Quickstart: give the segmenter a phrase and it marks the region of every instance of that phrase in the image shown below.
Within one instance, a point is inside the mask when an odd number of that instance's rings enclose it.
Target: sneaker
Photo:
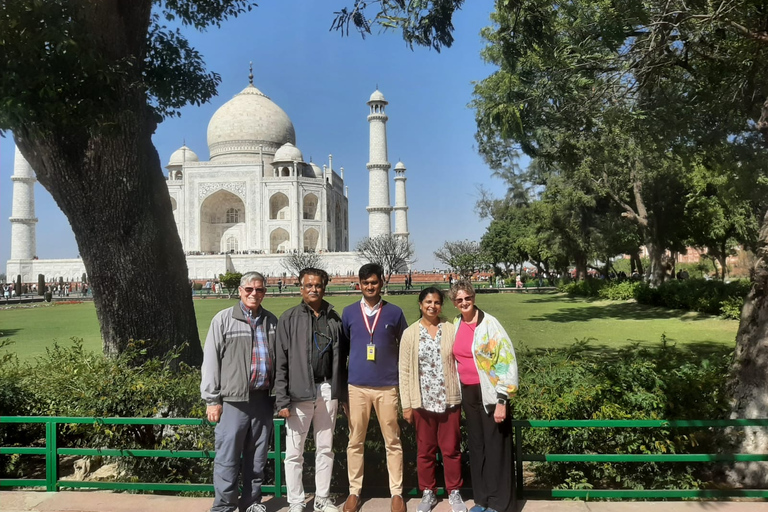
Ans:
[[[479,505],[475,505],[469,509],[469,512],[485,512],[486,508],[486,507]]]
[[[259,503],[253,503],[253,504],[249,506],[246,510],[246,512],[266,512],[266,508],[263,504]]]
[[[449,499],[449,503],[451,506],[453,512],[467,512],[467,508],[460,494],[459,490],[454,490],[450,492]]]
[[[422,499],[417,508],[418,512],[430,512],[432,508],[436,505],[437,501],[434,491],[427,489],[424,490]]]
[[[289,505],[289,512],[304,512],[305,508],[305,504],[303,503],[295,503]],[[266,512],[264,511],[259,511],[262,512]]]
[[[331,499],[327,497],[325,498],[318,497],[316,496],[314,500],[314,512],[338,512],[338,508],[334,505]],[[298,511],[290,511],[293,512],[300,512]]]

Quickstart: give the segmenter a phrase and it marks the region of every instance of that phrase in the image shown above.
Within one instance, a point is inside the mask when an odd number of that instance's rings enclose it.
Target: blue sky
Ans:
[[[385,32],[362,39],[357,33],[344,37],[329,31],[334,11],[352,1],[311,2],[298,0],[263,1],[253,12],[202,33],[186,30],[191,42],[203,55],[209,69],[222,76],[219,94],[207,105],[183,108],[181,117],[165,120],[153,137],[163,165],[183,141],[205,161],[209,156],[206,139],[207,122],[218,108],[247,85],[249,61],[254,63],[254,85],[287,112],[296,129],[297,145],[305,157],[321,165],[333,154],[334,168],[345,167],[345,184],[349,187],[350,247],[367,235],[368,170],[368,130],[366,101],[377,86],[389,101],[388,116],[389,159],[393,166],[400,159],[406,164],[410,232],[417,256],[416,269],[430,269],[437,264],[432,253],[447,240],[480,239],[487,224],[473,212],[479,185],[503,194],[504,184],[491,176],[491,171],[476,152],[474,112],[466,105],[472,100],[473,81],[480,81],[495,70],[481,61],[479,53],[484,44],[478,32],[490,23],[492,0],[473,0],[455,15],[455,44],[439,53],[425,48],[409,49],[398,32]],[[79,253],[67,220],[45,189],[38,184],[35,191],[37,224],[37,254],[42,259],[76,257]],[[10,222],[12,193],[13,143],[8,133],[0,142],[0,273],[10,254]],[[395,198],[391,171],[391,197]]]

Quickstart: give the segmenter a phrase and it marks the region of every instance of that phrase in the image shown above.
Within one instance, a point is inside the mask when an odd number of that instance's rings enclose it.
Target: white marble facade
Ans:
[[[175,220],[185,253],[191,279],[209,279],[227,271],[245,272],[253,269],[274,276],[286,272],[281,263],[287,253],[309,251],[321,253],[329,273],[342,275],[356,273],[362,262],[358,254],[350,251],[348,199],[343,167],[334,170],[332,155],[322,166],[306,161],[296,144],[295,130],[287,114],[252,84],[252,78],[248,86],[219,108],[209,122],[207,133],[210,160],[202,161],[192,149],[184,145],[169,157],[167,183]],[[34,197],[31,190],[35,178],[24,161],[14,175],[14,200],[12,248],[12,257],[6,268],[10,279],[21,273],[23,282],[37,282],[37,274],[44,274],[47,280],[62,278],[76,282],[85,271],[81,260],[34,260]],[[388,172],[390,167],[387,157],[385,99],[377,89],[368,102],[370,127],[369,198],[370,236],[391,233]],[[398,235],[407,236],[407,225],[397,220]],[[397,197],[404,200],[404,190]]]

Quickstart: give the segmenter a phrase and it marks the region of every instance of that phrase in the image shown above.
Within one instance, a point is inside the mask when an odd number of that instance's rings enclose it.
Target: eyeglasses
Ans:
[[[470,297],[456,298],[455,297],[454,302],[458,303],[467,302],[473,302],[474,300],[474,296],[468,296]]]
[[[239,287],[246,293],[244,294],[249,295],[253,293],[262,294],[266,293],[267,289],[265,288],[244,287]]]

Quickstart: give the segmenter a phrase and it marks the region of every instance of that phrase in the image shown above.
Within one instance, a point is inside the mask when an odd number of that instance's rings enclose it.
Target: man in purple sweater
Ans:
[[[397,306],[382,300],[383,268],[376,264],[366,264],[359,269],[359,278],[363,299],[346,307],[342,315],[342,326],[345,337],[349,340],[348,401],[348,417],[350,430],[347,454],[350,494],[343,507],[343,512],[357,512],[360,506],[360,494],[362,489],[364,461],[364,444],[372,407],[376,412],[381,431],[385,442],[392,512],[407,512],[403,498],[403,458],[398,421],[398,358],[400,337],[408,325],[401,309]]]

